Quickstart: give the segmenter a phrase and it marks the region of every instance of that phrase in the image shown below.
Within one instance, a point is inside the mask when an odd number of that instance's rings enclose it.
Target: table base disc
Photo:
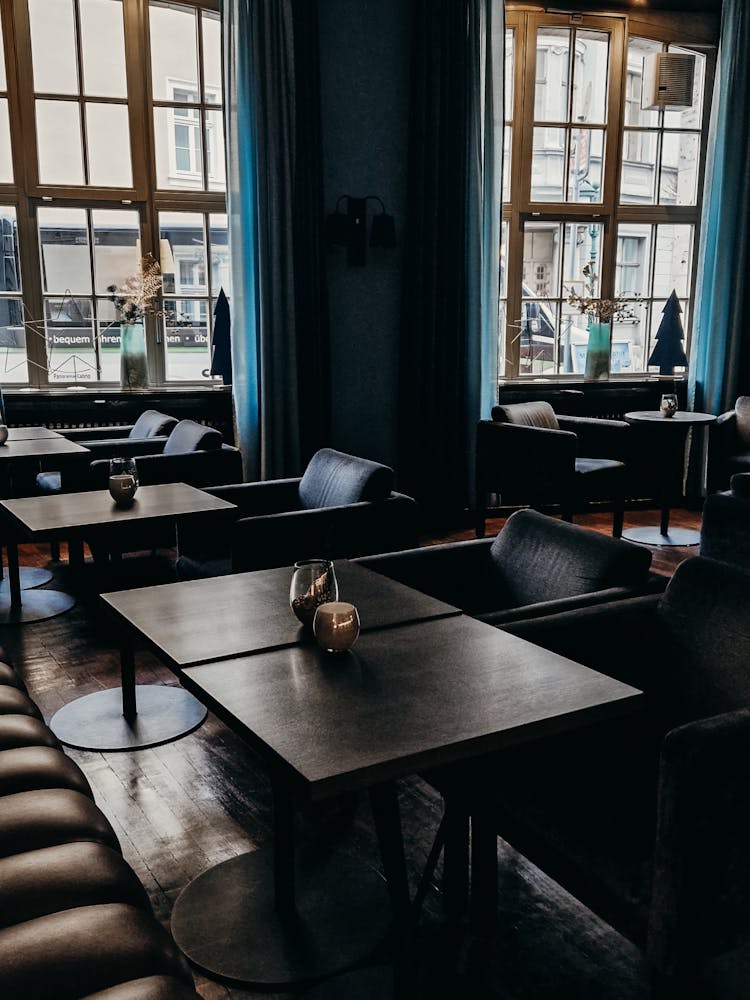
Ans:
[[[184,889],[174,905],[171,922],[173,938],[191,962],[209,974],[225,980],[267,988],[311,983],[338,970],[344,970],[371,953],[384,940],[392,920],[385,880],[373,869],[337,851],[311,869],[298,861],[296,869],[296,915],[285,920],[274,907],[273,851],[269,848],[238,856],[204,872]]]
[[[206,718],[207,708],[182,688],[159,684],[136,686],[137,717],[131,724],[122,715],[122,693],[120,688],[113,688],[83,696],[66,705],[53,716],[49,726],[60,741],[71,748],[104,751],[120,751],[151,747],[175,740],[195,730]]]
[[[20,567],[19,572],[21,589],[23,590],[35,588],[52,581],[53,574],[48,570],[42,568],[26,567]],[[0,581],[0,598],[6,597],[10,594],[9,580],[7,574]]]
[[[700,532],[693,529],[677,528],[670,528],[668,534],[662,535],[659,526],[632,527],[623,530],[622,537],[632,541],[654,546],[685,546],[696,545],[700,543]]]
[[[0,593],[0,624],[21,624],[37,622],[54,617],[70,610],[76,604],[76,599],[71,595],[61,591],[53,590],[32,590],[23,591],[22,604],[15,606],[11,604],[9,596]]]

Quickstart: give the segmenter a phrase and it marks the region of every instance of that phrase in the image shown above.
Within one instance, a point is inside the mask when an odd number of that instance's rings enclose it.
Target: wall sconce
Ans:
[[[386,213],[383,201],[377,196],[367,196],[360,198],[344,195],[338,199],[335,211],[327,216],[325,224],[325,237],[328,244],[346,246],[348,265],[363,266],[366,260],[367,232],[366,202],[373,199],[379,203],[381,211],[373,216],[369,242],[370,247],[393,248],[397,246],[394,217]],[[347,203],[345,212],[340,209],[343,201]]]

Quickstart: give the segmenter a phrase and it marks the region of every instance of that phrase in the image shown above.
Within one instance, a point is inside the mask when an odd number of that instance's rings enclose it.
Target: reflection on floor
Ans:
[[[270,793],[263,767],[239,739],[211,715],[200,729],[182,740],[154,749],[118,754],[70,751],[89,776],[99,804],[113,822],[127,858],[147,888],[158,917],[167,923],[176,896],[188,881],[213,864],[271,841]],[[442,913],[439,872],[424,905],[415,955],[424,998],[531,1000],[646,1000],[648,990],[643,961],[636,949],[500,841],[500,911],[496,930],[486,941],[470,936],[463,925],[447,925]],[[99,613],[97,595],[90,590],[67,615],[21,628],[3,630],[0,641],[25,678],[47,719],[72,698],[119,683],[117,636]],[[303,810],[298,823],[300,841],[317,851],[341,846],[378,868],[379,856],[365,796]],[[415,778],[400,782],[400,796],[411,879],[416,886],[441,814],[441,800],[425,782]],[[315,995],[356,1000],[385,1000],[371,972],[329,984]],[[725,1000],[747,998],[747,968],[734,963],[732,976],[718,980],[708,995]],[[148,651],[138,650],[137,661],[139,682],[175,684],[175,679]],[[206,1000],[262,996],[195,976],[199,992]],[[655,550],[655,568],[666,573],[696,550]],[[48,549],[24,546],[22,563],[45,565]],[[601,530],[611,530],[606,514],[578,520]],[[675,524],[696,527],[699,515],[676,512]],[[626,518],[626,523],[653,523],[654,512],[639,512]],[[71,585],[64,567],[56,569],[54,586]],[[264,993],[266,1000],[293,995]],[[472,537],[471,532],[457,532],[450,537]]]

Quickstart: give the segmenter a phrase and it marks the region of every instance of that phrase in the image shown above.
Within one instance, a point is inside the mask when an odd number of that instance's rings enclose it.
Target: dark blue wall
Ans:
[[[396,459],[397,369],[402,256],[407,166],[410,3],[406,0],[321,0],[319,5],[325,202],[326,212],[332,211],[339,195],[378,195],[395,219],[399,247],[394,250],[368,248],[365,267],[348,267],[345,248],[335,247],[326,251],[330,300],[333,407],[333,446],[393,465]],[[368,201],[368,222],[379,205]]]

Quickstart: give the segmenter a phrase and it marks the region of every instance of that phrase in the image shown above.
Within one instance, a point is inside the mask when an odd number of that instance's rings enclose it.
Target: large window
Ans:
[[[704,127],[711,71],[710,48],[682,36],[667,37],[668,22],[662,17],[658,31],[624,17],[518,13],[508,10],[506,36],[505,149],[501,259],[499,377],[581,374],[584,370],[589,321],[567,302],[570,293],[591,294],[624,299],[627,317],[613,324],[612,372],[627,375],[645,374],[664,304],[674,288],[680,299],[686,332],[690,328],[705,143]],[[695,55],[694,89],[691,108],[648,108],[644,99],[644,58],[664,51]]]
[[[165,2],[161,0],[16,0],[2,4],[0,78],[0,222],[4,262],[0,282],[0,381],[41,386],[117,382],[119,377],[119,324],[108,290],[137,271],[140,259],[150,253],[161,263],[164,295],[157,315],[146,319],[151,382],[206,380],[213,309],[220,288],[229,296],[219,1]]]

